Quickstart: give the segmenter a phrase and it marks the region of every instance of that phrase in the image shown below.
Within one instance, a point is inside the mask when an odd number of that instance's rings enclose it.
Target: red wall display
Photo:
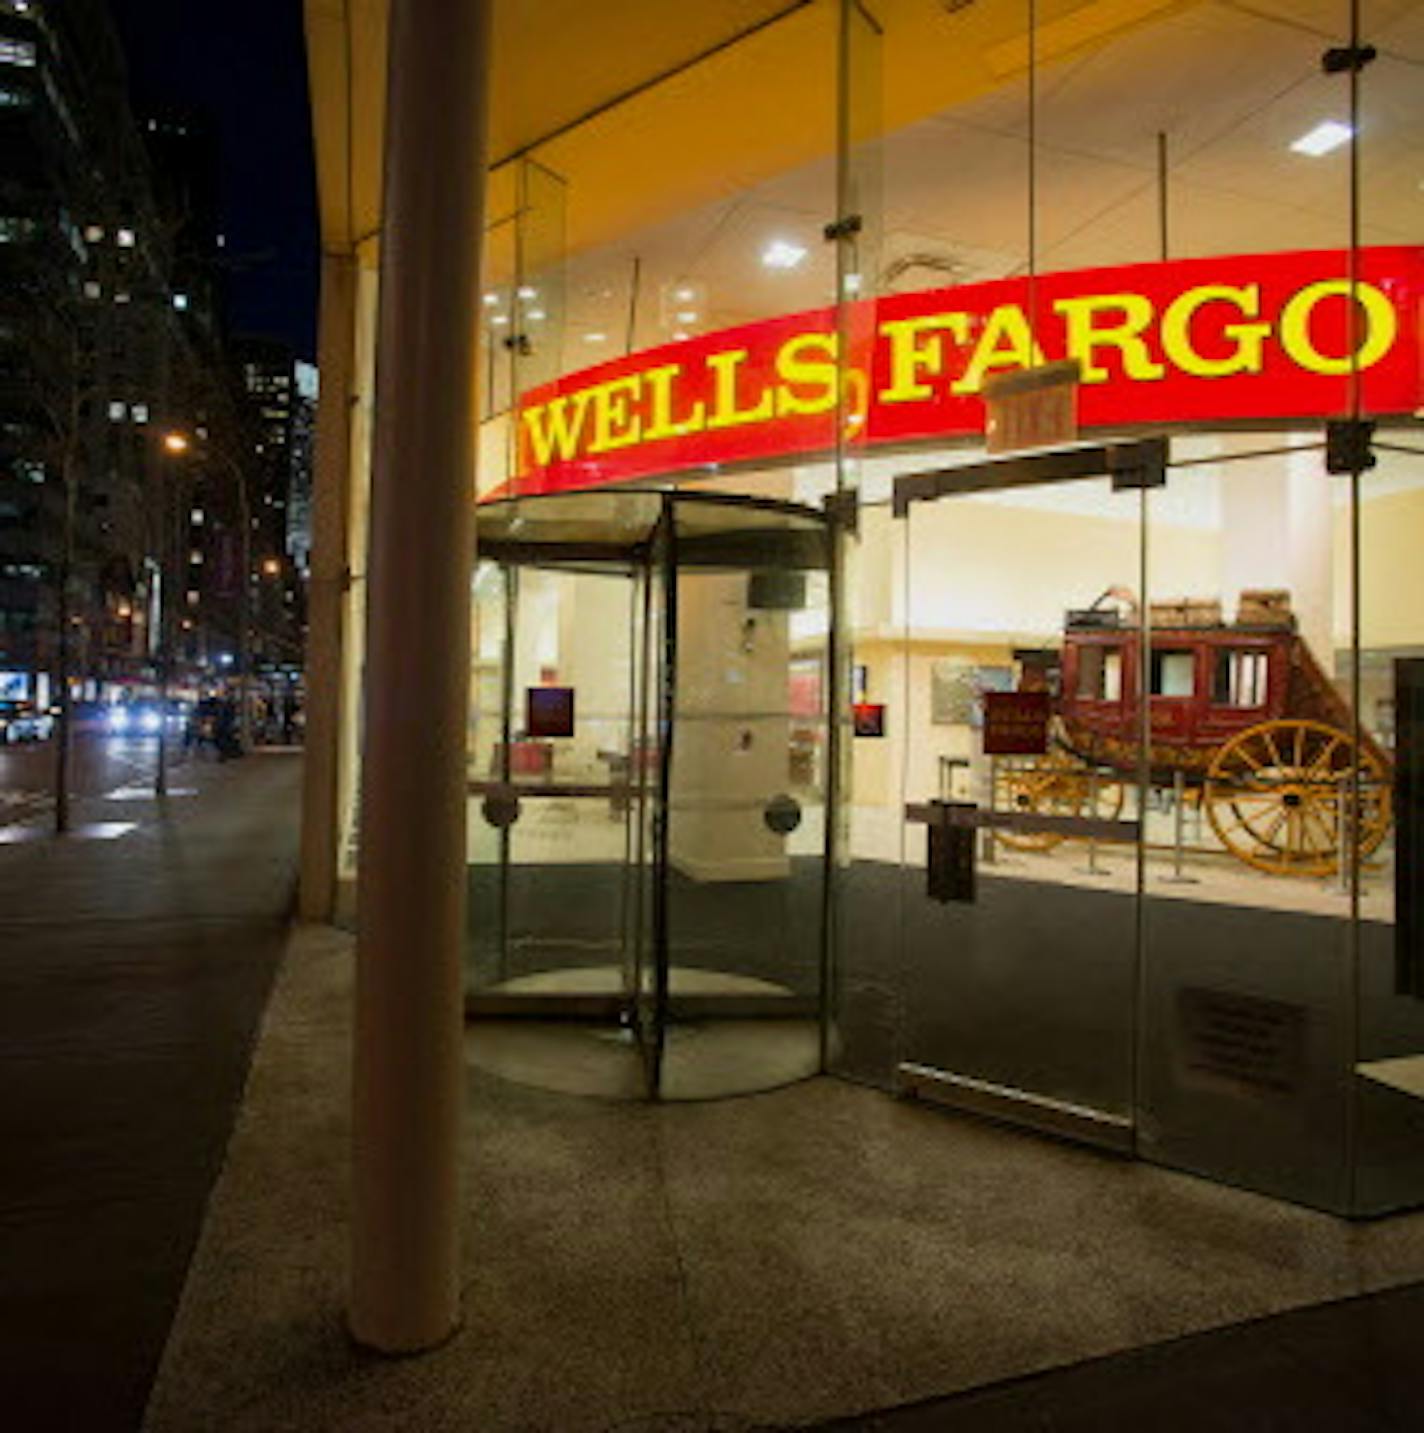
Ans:
[[[1334,250],[1220,257],[1056,273],[896,295],[847,305],[839,334],[834,309],[814,310],[711,333],[613,360],[526,392],[518,403],[515,476],[484,498],[592,487],[651,476],[715,472],[724,465],[811,457],[834,448],[842,385],[847,442],[869,446],[972,437],[984,433],[983,383],[994,375],[1066,358],[1080,362],[1079,421],[1083,428],[1319,418],[1348,411],[1352,347],[1357,351],[1363,409],[1374,417],[1413,413],[1424,405],[1421,323],[1424,248],[1388,245],[1359,251],[1357,308],[1348,301],[1352,278],[1347,252]]]

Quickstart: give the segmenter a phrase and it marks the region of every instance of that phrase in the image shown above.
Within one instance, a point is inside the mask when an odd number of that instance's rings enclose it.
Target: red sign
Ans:
[[[1070,359],[1081,365],[1077,418],[1083,428],[1249,420],[1315,419],[1347,411],[1353,344],[1365,411],[1376,416],[1411,413],[1424,404],[1420,333],[1424,248],[1391,245],[1359,252],[1357,321],[1352,325],[1348,255],[1336,250],[1209,258],[1051,274],[911,293],[849,304],[839,333],[832,308],[785,316],[657,347],[571,375],[525,393],[518,404],[515,475],[488,497],[583,488],[647,477],[718,470],[722,465],[801,458],[832,450],[842,413],[848,442],[870,446],[977,436],[985,431],[983,384],[994,375]]]
[[[1041,755],[1047,752],[1050,711],[1050,697],[1047,691],[1022,691],[1018,692],[985,692],[982,698],[984,705],[983,750],[988,755]]]

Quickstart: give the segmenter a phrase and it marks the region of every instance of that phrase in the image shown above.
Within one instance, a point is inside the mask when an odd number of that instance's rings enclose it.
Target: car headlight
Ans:
[[[111,732],[120,733],[127,731],[129,724],[129,715],[127,711],[119,706],[110,710],[107,719],[108,728]]]
[[[157,712],[148,711],[142,714],[141,723],[141,729],[146,733],[152,734],[159,731],[161,724],[161,720]]]

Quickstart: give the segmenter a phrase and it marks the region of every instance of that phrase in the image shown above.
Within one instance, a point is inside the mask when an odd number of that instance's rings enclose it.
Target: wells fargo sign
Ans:
[[[1240,256],[1086,270],[1006,280],[891,296],[848,305],[839,330],[834,309],[812,311],[715,332],[614,360],[525,393],[518,405],[515,474],[496,494],[555,491],[750,462],[805,457],[834,447],[840,395],[848,439],[868,446],[968,437],[984,432],[983,384],[994,375],[1061,359],[1080,364],[1079,421],[1084,428],[1222,421],[1312,419],[1345,410],[1354,353],[1366,412],[1380,416],[1413,412],[1424,403],[1420,334],[1424,248],[1380,246],[1360,252],[1357,309],[1352,323],[1347,258],[1339,250]]]

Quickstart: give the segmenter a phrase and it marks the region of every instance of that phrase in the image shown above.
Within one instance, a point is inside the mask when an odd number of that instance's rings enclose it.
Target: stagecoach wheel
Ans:
[[[1077,758],[1061,748],[1053,748],[1046,756],[1022,765],[1000,765],[995,798],[996,809],[1019,813],[1076,817],[1091,816],[1114,820],[1122,810],[1125,798],[1123,784],[1114,777],[1099,777],[1095,783],[1089,769]],[[1062,834],[1051,832],[1019,832],[999,830],[997,840],[1010,849],[1022,851],[1049,851],[1068,838]]]
[[[1255,868],[1274,874],[1323,876],[1338,869],[1342,817],[1352,784],[1350,776],[1356,760],[1356,747],[1348,733],[1324,723],[1303,719],[1285,719],[1258,724],[1240,733],[1218,749],[1208,771],[1203,797],[1209,821],[1226,850]],[[1389,777],[1379,758],[1366,748],[1359,769],[1359,854],[1369,855],[1384,839],[1391,821]]]

